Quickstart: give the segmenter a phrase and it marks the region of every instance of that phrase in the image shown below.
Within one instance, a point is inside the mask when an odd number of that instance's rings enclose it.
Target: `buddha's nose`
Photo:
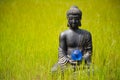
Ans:
[[[73,19],[73,23],[75,23],[75,19]]]

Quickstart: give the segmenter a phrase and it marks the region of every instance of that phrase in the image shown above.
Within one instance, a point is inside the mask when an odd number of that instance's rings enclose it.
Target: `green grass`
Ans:
[[[39,0],[1,0],[0,3],[0,80],[52,80],[50,70],[52,66],[56,63],[58,55],[58,44],[59,33],[67,29],[67,25],[66,12],[70,7],[72,5],[76,5],[81,9],[83,13],[82,22],[82,26],[81,28],[85,29],[91,32],[92,33],[93,45],[93,53],[92,60],[94,64],[94,76],[92,75],[90,76],[90,80],[119,80],[120,78],[120,61],[119,63],[120,57],[120,36],[119,38],[120,32],[120,15],[119,17],[120,9],[120,5],[119,7],[120,1],[118,0],[43,0],[45,1]],[[87,80],[88,78],[85,73],[81,72],[84,70],[82,70],[77,73],[78,77],[78,80]],[[65,76],[65,80],[70,80],[71,76],[71,71],[67,71]],[[60,76],[58,76],[58,80],[60,80]]]

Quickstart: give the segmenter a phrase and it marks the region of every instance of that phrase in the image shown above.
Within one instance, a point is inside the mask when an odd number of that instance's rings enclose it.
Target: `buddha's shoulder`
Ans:
[[[79,30],[84,34],[91,34],[89,31],[82,29]]]
[[[70,33],[72,31],[69,29],[67,30],[65,30],[60,33],[60,35],[66,35]]]
[[[60,36],[63,37],[67,36],[71,31],[68,29],[69,30],[65,30],[60,33]]]

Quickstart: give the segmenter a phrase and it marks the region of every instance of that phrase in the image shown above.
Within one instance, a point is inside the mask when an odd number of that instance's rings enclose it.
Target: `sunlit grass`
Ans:
[[[120,45],[120,36],[119,38],[120,31],[120,27],[119,29],[120,24],[120,20],[119,15],[120,11],[119,0],[100,0],[102,1],[96,0],[70,0],[59,0],[61,1],[53,0],[43,0],[45,1],[38,0],[22,0],[24,1],[18,0],[1,0],[0,3],[0,80],[52,80],[50,71],[52,66],[57,62],[58,52],[58,44],[59,33],[67,29],[67,25],[66,12],[69,8],[72,5],[76,5],[81,9],[83,13],[82,22],[82,26],[81,28],[85,29],[91,32],[92,33],[93,45],[93,53],[92,58],[94,69],[94,74],[89,77],[87,75],[82,68],[78,71],[77,72],[78,77],[77,75],[78,80],[87,80],[88,78],[91,80],[119,80],[120,78],[120,68],[119,70],[120,64],[119,60],[120,55],[119,51]],[[69,69],[65,74],[65,80],[70,80],[72,76],[70,75],[74,74]],[[58,75],[58,80],[60,80],[60,75]],[[83,66],[82,64],[81,67]]]

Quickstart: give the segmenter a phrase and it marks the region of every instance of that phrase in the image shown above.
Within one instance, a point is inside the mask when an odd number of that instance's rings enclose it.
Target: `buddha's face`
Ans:
[[[80,15],[69,15],[68,18],[69,27],[73,29],[74,29],[78,28],[78,26],[81,26],[80,20],[81,20],[79,16]]]

